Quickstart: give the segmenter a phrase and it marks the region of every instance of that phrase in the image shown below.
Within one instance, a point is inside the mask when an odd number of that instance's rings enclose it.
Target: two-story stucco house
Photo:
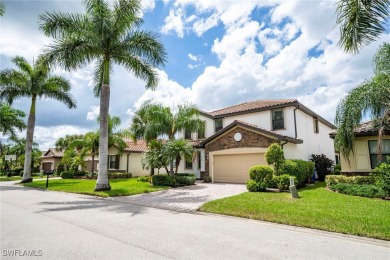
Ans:
[[[324,154],[331,159],[335,158],[333,141],[328,134],[336,128],[332,124],[294,99],[281,99],[277,100],[260,100],[244,103],[210,112],[200,112],[200,119],[204,121],[205,127],[204,131],[193,133],[184,130],[176,137],[190,140],[197,151],[191,163],[181,161],[179,168],[179,173],[195,173],[197,178],[201,178],[205,175],[211,176],[214,182],[245,183],[249,178],[248,171],[251,166],[265,164],[264,154],[271,143],[278,143],[283,147],[286,159],[299,159],[308,160],[311,154]],[[149,175],[149,171],[142,169],[141,164],[142,153],[148,149],[143,139],[135,143],[127,141],[128,146],[121,155],[114,146],[109,149],[108,165],[110,171],[117,171],[130,172],[135,176]],[[85,170],[90,171],[92,164],[91,156],[87,156]],[[95,157],[96,163],[94,167],[96,172],[98,156]]]
[[[298,159],[309,160],[310,154],[324,154],[331,159],[335,158],[333,140],[328,136],[335,126],[294,99],[281,99],[277,100],[259,100],[236,105],[210,112],[202,112],[200,117],[205,123],[205,131],[194,133],[183,131],[179,137],[192,140],[197,152],[192,163],[184,162],[180,165],[179,172],[194,172],[198,178],[209,174],[214,182],[221,182],[244,183],[249,179],[248,171],[251,166],[265,163],[264,154],[271,143],[278,143],[283,147],[286,159]]]

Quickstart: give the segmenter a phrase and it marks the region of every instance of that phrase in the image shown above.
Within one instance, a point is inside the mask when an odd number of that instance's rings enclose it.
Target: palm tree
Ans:
[[[61,137],[56,141],[55,145],[56,149],[60,151],[64,151],[68,149],[71,144],[74,140],[82,139],[84,135],[80,134],[75,134],[73,135],[66,135],[65,137]],[[82,150],[82,146],[75,146],[77,147],[72,147],[78,150]]]
[[[155,34],[144,31],[136,31],[142,23],[141,15],[141,4],[139,0],[116,0],[111,7],[108,1],[96,0],[84,0],[83,3],[86,8],[86,14],[48,13],[40,14],[40,28],[47,35],[55,38],[54,42],[46,51],[45,55],[49,61],[60,65],[68,70],[79,68],[92,61],[96,61],[94,76],[95,86],[95,95],[100,95],[100,122],[99,173],[95,190],[110,190],[107,171],[108,135],[108,117],[110,94],[110,75],[115,63],[124,67],[134,73],[136,77],[146,80],[146,88],[154,89],[158,82],[158,75],[155,67],[165,63],[165,51],[163,46],[157,39]]]
[[[390,126],[390,62],[381,62],[386,58],[390,57],[390,44],[383,44],[378,50],[374,58],[375,71],[376,73],[373,78],[365,81],[356,88],[349,92],[349,93],[339,104],[337,108],[335,122],[338,129],[335,138],[336,145],[340,150],[341,153],[347,158],[353,150],[354,136],[354,129],[360,124],[362,120],[367,114],[371,115],[374,124],[378,131],[378,151],[381,151],[381,142],[384,130],[386,126]]]
[[[176,113],[172,113],[171,109],[156,103],[154,104],[149,101],[141,106],[139,110],[137,110],[133,118],[131,128],[130,126],[130,131],[134,140],[142,138],[148,141],[155,139],[159,136],[167,136],[169,140],[174,140],[177,132],[185,130],[193,132],[204,129],[204,122],[199,119],[199,111],[196,106],[189,104],[179,105]],[[173,164],[171,164],[170,171],[172,174],[173,170]]]
[[[175,159],[175,174],[177,174],[179,165],[182,157],[185,161],[190,162],[192,161],[194,152],[194,148],[192,146],[187,140],[183,139],[179,139],[177,140],[171,140],[165,144],[163,148],[163,153],[171,160],[169,161],[174,161]]]
[[[1,0],[0,3],[0,16],[3,16],[5,12],[5,6],[3,0]]]
[[[337,18],[336,22],[340,27],[340,39],[338,44],[348,53],[358,53],[362,46],[367,45],[379,37],[382,33],[386,32],[386,25],[389,14],[389,10],[390,0],[379,0],[375,1],[365,0],[339,0],[337,4]]]
[[[69,82],[65,79],[63,77],[50,75],[50,69],[47,64],[42,59],[38,59],[32,66],[22,57],[17,56],[11,60],[17,67],[20,70],[10,69],[6,69],[0,72],[0,99],[6,99],[11,105],[15,98],[27,97],[31,98],[31,105],[28,120],[26,138],[25,151],[24,174],[21,182],[31,182],[31,158],[33,139],[35,124],[35,119],[36,103],[37,99],[42,97],[55,99],[65,104],[70,108],[76,107],[76,103],[72,96],[69,92],[71,87]]]
[[[12,137],[15,137],[16,133],[16,129],[20,131],[21,131],[26,128],[24,121],[20,118],[25,117],[25,113],[23,111],[19,110],[13,108],[7,104],[2,102],[0,102],[0,133],[3,135],[8,135]]]

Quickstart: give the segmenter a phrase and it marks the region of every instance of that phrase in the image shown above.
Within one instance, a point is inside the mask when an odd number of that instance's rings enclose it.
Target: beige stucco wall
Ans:
[[[51,170],[55,170],[58,164],[61,160],[61,158],[42,158],[42,160],[41,164],[40,169],[43,170],[43,163],[50,163],[48,162],[52,163],[51,168]]]
[[[354,144],[354,153],[351,153],[347,160],[342,154],[340,157],[341,167],[341,171],[346,173],[372,172],[369,154],[368,141],[371,140],[378,140],[377,136],[371,136],[369,137],[356,137]],[[390,136],[385,136],[384,139],[389,139]]]

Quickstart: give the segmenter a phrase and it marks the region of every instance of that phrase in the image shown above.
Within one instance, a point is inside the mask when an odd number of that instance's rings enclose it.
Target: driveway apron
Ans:
[[[111,197],[112,200],[122,202],[138,205],[159,208],[177,211],[186,212],[196,211],[200,206],[206,202],[239,194],[247,191],[245,185],[239,184],[205,183],[197,182],[196,185],[180,187],[162,191],[141,194],[130,196],[125,196]]]

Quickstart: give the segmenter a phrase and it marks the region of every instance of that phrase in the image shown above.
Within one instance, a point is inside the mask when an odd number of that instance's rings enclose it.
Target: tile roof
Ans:
[[[215,116],[220,116],[224,115],[237,113],[259,109],[268,108],[276,106],[298,103],[297,99],[276,99],[272,100],[259,100],[248,102],[243,103],[236,105],[213,111],[207,113]]]
[[[378,134],[378,128],[374,126],[374,121],[368,121],[357,126],[354,130],[355,136],[373,136]],[[386,135],[390,135],[390,126],[388,126],[384,128],[384,132]],[[334,138],[336,134],[336,131],[334,131],[329,134],[331,138]]]
[[[127,147],[123,150],[126,152],[142,152],[147,151],[147,145],[145,140],[138,140],[135,142],[134,142],[131,140],[125,140],[127,145]]]
[[[44,154],[42,157],[51,158],[55,157],[58,158],[62,158],[63,156],[63,152],[58,150],[55,148],[49,148]],[[51,151],[54,155],[46,155]]]

